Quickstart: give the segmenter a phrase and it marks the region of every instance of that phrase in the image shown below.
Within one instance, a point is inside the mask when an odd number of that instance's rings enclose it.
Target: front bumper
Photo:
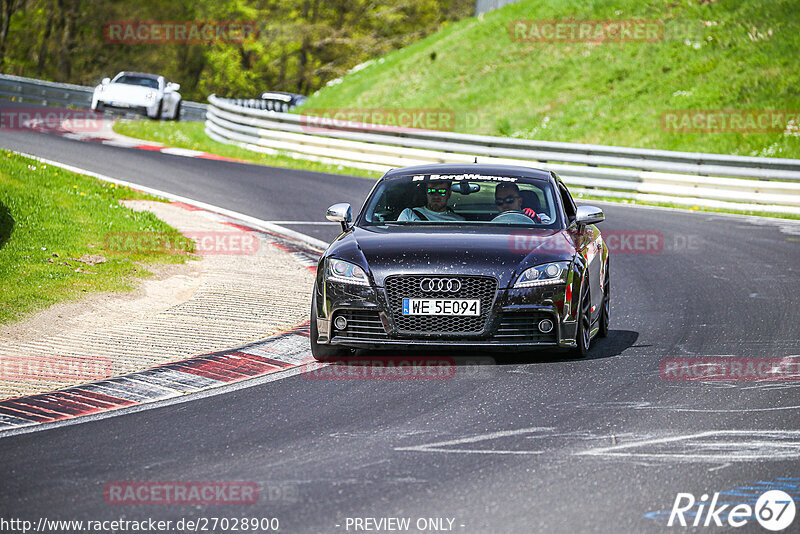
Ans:
[[[98,99],[97,103],[108,109],[114,109],[127,111],[151,117],[157,114],[159,103],[157,100],[153,102],[152,101],[145,104],[120,101],[105,101],[102,99]]]
[[[539,348],[574,347],[577,324],[568,303],[571,297],[566,285],[560,285],[519,289],[495,289],[482,329],[478,332],[417,331],[401,330],[395,317],[385,288],[342,284],[318,279],[316,287],[318,343],[369,349],[404,349],[446,347],[456,346],[506,350],[529,350]],[[550,333],[539,332],[538,324],[543,319],[550,319],[554,326]],[[339,331],[332,323],[340,314],[347,319],[348,327]]]

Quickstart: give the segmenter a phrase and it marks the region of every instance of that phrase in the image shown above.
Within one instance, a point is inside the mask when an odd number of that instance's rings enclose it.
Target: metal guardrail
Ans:
[[[214,140],[236,144],[262,153],[284,153],[295,157],[379,171],[400,166],[441,162],[471,163],[476,155],[484,162],[533,166],[555,171],[570,185],[602,191],[605,195],[737,209],[800,213],[800,160],[745,157],[526,140],[412,129],[389,131],[373,125],[337,122],[333,128],[315,118],[258,109],[256,100],[224,99],[211,95],[205,131]]]
[[[93,87],[65,84],[9,75],[0,74],[0,99],[21,102],[28,102],[47,106],[54,105],[68,107],[90,108],[92,99]],[[205,120],[207,105],[189,101],[183,101],[181,105],[181,113],[180,120],[197,122]]]
[[[384,132],[372,125],[339,121],[335,129],[315,126],[316,122],[300,115],[277,113],[264,114],[257,112],[256,101],[252,99],[222,99],[212,95],[208,100],[219,109],[252,117],[268,119],[272,123],[290,125],[303,125],[303,132],[313,131],[317,135],[413,147],[424,147],[449,151],[458,151],[481,155],[519,157],[545,163],[553,161],[591,165],[624,167],[655,171],[688,173],[711,176],[732,176],[754,178],[800,180],[800,160],[682,152],[520,139],[428,130],[405,129],[397,132]],[[369,136],[349,135],[363,133]]]

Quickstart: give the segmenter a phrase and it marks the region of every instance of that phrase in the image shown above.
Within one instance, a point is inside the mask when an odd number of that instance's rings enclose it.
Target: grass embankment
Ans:
[[[204,131],[204,122],[157,122],[149,120],[138,120],[136,121],[117,121],[113,128],[117,133],[135,138],[162,143],[169,146],[206,152],[221,156],[269,166],[304,170],[327,173],[351,175],[369,177],[379,177],[380,173],[359,169],[295,159],[288,156],[260,154],[237,146],[217,142],[209,138]]]
[[[148,264],[181,263],[188,258],[186,245],[176,252],[159,251],[126,252],[109,240],[109,236],[155,232],[176,242],[185,241],[178,232],[147,212],[136,212],[118,204],[121,199],[157,199],[130,189],[76,174],[0,150],[0,324],[7,324],[23,318],[27,314],[58,302],[75,299],[88,292],[107,291],[127,291],[135,288],[137,279],[151,275],[146,268]]]
[[[800,108],[800,0],[738,0],[698,1],[680,0],[577,2],[570,0],[525,0],[485,15],[482,19],[469,18],[406,48],[393,53],[315,93],[301,109],[441,109],[454,111],[457,131],[543,140],[756,156],[800,158],[800,126],[796,121],[778,133],[680,133],[662,127],[661,114],[676,110],[793,110],[796,117]],[[643,19],[664,24],[657,42],[549,43],[514,40],[509,26],[517,20],[603,20]],[[531,37],[530,25],[518,35]]]

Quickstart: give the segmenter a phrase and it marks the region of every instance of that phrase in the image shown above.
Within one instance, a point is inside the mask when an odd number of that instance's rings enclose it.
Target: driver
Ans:
[[[536,222],[543,222],[540,217],[532,208],[522,208],[523,198],[520,193],[519,187],[514,183],[505,182],[498,185],[495,190],[495,202],[500,212],[514,211],[523,213]]]
[[[422,207],[408,208],[404,209],[398,217],[396,221],[464,221],[464,218],[454,212],[447,204],[451,194],[451,181],[432,181],[427,183],[426,194],[426,205]]]

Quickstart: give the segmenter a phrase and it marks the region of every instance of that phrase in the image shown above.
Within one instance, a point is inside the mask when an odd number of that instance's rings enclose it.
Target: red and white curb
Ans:
[[[95,142],[105,145],[110,146],[143,150],[171,155],[221,161],[244,163],[250,163],[244,160],[221,156],[205,152],[182,148],[164,146],[159,144],[146,143],[135,139],[111,139],[79,134],[65,134],[63,137],[84,141]]]
[[[226,386],[230,384],[300,367],[311,360],[309,340],[309,323],[305,322],[290,330],[238,348],[198,356],[123,375],[51,392],[0,401],[0,435],[21,428],[66,421],[81,417],[154,403]],[[181,197],[131,184],[55,162],[24,154],[21,155],[56,166],[155,194],[172,200],[173,204],[188,210],[203,212],[204,216],[245,231],[256,233],[270,244],[284,250],[303,266],[315,272],[320,253],[318,249],[325,244],[315,239],[264,221]]]
[[[288,254],[297,262],[307,268],[315,272],[320,255],[319,251],[293,239],[288,238],[287,236],[279,232],[264,230],[245,225],[230,217],[206,209],[176,201],[171,204],[190,211],[202,212],[206,217],[243,231],[255,234],[262,238],[268,244],[277,247]]]
[[[0,431],[66,420],[174,398],[298,367],[309,360],[308,322],[289,331],[237,349],[207,354],[141,371],[52,392],[0,401]]]
[[[119,134],[113,131],[114,120],[102,119],[100,128],[96,131],[87,131],[83,132],[70,130],[69,121],[65,121],[60,127],[50,127],[45,124],[33,123],[26,124],[26,128],[42,133],[48,133],[79,141],[93,142],[109,146],[128,148],[179,156],[221,161],[244,163],[250,163],[244,160],[216,155],[211,153],[189,149],[165,146],[160,143],[144,141]]]
[[[319,255],[314,249],[321,251],[327,249],[328,243],[273,222],[264,220],[228,209],[223,208],[189,198],[119,179],[78,167],[26,153],[17,151],[10,151],[13,153],[47,165],[55,166],[68,171],[96,178],[100,180],[154,195],[183,205],[189,209],[207,212],[207,216],[217,220],[226,220],[235,224],[245,224],[244,228],[252,229],[276,236],[281,236],[289,242],[293,241],[304,246],[309,244],[309,250]],[[292,222],[288,220],[285,224]]]

